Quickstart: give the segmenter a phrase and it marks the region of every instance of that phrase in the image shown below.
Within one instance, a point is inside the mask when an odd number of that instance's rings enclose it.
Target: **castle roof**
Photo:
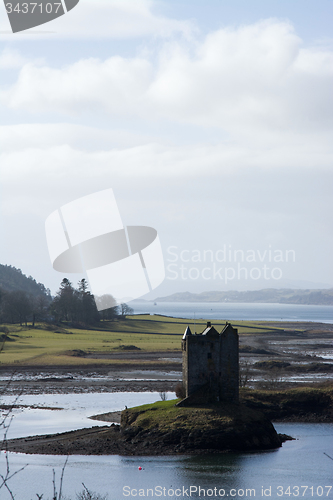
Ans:
[[[183,339],[187,338],[185,337],[191,335],[192,335],[192,333],[189,327],[188,325],[183,336]]]
[[[207,322],[207,326],[203,332],[199,334],[200,336],[213,337],[218,337],[221,335],[225,335],[225,334],[233,332],[234,334],[238,334],[237,329],[234,329],[231,324],[227,322],[222,331],[221,334],[212,326],[210,322]],[[189,326],[188,325],[182,338],[185,341],[187,336],[193,336]]]
[[[212,326],[207,326],[205,330],[201,333],[201,335],[210,336],[219,336],[219,334],[217,330]]]
[[[213,327],[212,326],[210,321],[208,321],[207,324],[206,329],[199,335],[210,336],[219,336],[219,334],[215,328]]]
[[[225,334],[229,331],[230,332],[232,332],[236,334],[238,333],[237,329],[233,328],[231,324],[227,322],[221,333],[221,335]]]

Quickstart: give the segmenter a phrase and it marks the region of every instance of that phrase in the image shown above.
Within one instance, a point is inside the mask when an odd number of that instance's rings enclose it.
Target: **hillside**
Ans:
[[[154,300],[157,302],[226,302],[249,303],[271,303],[292,304],[315,305],[333,305],[333,288],[321,290],[305,289],[266,289],[251,291],[218,291],[204,292],[197,294],[186,292],[177,293],[164,297],[159,297]]]
[[[12,266],[4,265],[0,265],[0,288],[6,291],[10,292],[19,290],[28,293],[29,295],[36,296],[44,295],[48,297],[50,296],[50,292],[45,287],[42,283],[37,283],[35,279],[30,276],[28,277],[22,273],[22,271]]]

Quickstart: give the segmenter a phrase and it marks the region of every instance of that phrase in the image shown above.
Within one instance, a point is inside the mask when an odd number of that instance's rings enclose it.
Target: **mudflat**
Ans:
[[[0,364],[0,394],[34,394],[106,392],[174,391],[177,384],[182,379],[181,368],[182,354],[180,348],[181,335],[179,338],[179,349],[153,350],[129,349],[106,352],[76,350],[72,355],[76,357],[76,363],[52,366],[35,360],[33,364],[23,363],[12,365]],[[253,387],[282,385],[290,387],[301,384],[329,381],[333,379],[333,325],[324,323],[302,322],[260,322],[260,329],[246,328],[240,329],[240,361],[243,385]]]

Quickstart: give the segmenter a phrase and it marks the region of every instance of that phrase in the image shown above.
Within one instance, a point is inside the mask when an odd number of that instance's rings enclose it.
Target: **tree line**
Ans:
[[[7,291],[15,291],[19,290],[24,291],[34,296],[37,295],[50,295],[50,290],[45,287],[42,283],[38,283],[32,276],[27,277],[26,275],[22,273],[21,269],[16,268],[13,266],[0,264],[0,287]]]
[[[22,325],[31,322],[33,326],[38,321],[54,322],[57,323],[65,322],[73,324],[92,325],[97,323],[101,320],[114,320],[117,318],[123,319],[129,314],[133,314],[133,309],[126,304],[122,304],[99,312],[97,309],[94,298],[88,289],[88,281],[82,278],[78,283],[77,289],[75,288],[68,278],[64,278],[61,283],[58,291],[53,299],[50,293],[45,293],[38,295],[33,295],[23,290],[16,290],[8,291],[0,288],[0,323],[19,323]]]

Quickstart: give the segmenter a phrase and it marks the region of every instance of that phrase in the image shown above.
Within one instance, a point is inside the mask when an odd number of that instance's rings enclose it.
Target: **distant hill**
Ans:
[[[30,276],[28,277],[22,273],[22,271],[12,266],[4,265],[0,265],[0,288],[6,291],[13,291],[20,290],[24,291],[33,296],[45,295],[46,297],[50,297],[50,293],[48,289],[41,283],[37,283],[35,279]]]
[[[197,294],[186,292],[177,293],[164,297],[159,297],[154,300],[157,302],[219,302],[258,303],[272,303],[293,304],[316,305],[333,305],[333,288],[321,290],[305,289],[265,289],[253,291],[228,291],[224,292],[218,291],[204,292]]]

